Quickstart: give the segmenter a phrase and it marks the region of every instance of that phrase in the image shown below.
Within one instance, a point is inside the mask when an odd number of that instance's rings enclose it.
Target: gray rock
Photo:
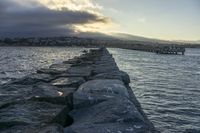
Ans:
[[[26,99],[27,98],[29,98],[28,94],[30,94],[30,91],[31,93],[33,87],[32,86],[22,85],[17,85],[9,84],[11,85],[4,84],[6,85],[2,85],[0,88],[0,107],[2,107],[2,106],[10,103],[15,102]]]
[[[85,66],[83,67],[87,66],[90,66],[94,64],[94,62],[92,61],[85,61],[75,64],[73,64],[72,67],[79,66],[83,66],[81,67]]]
[[[77,91],[73,94],[73,100],[74,108],[79,108],[88,107],[99,103],[100,102],[105,101],[112,98],[121,96],[125,97],[129,97],[127,90],[121,81],[117,80],[107,80],[103,79],[105,80],[95,80],[89,81],[81,85]]]
[[[60,64],[54,64],[49,67],[51,69],[59,71],[64,71],[62,72],[67,71],[67,69],[68,69],[73,65],[71,64],[62,63]]]
[[[94,68],[97,68],[95,69],[104,67],[107,68],[107,67],[114,68],[118,68],[116,64],[115,63],[111,63],[111,62],[107,64],[100,64],[94,65]]]
[[[50,125],[45,127],[44,127],[37,132],[34,133],[64,133],[64,130],[62,126],[58,125]]]
[[[57,100],[60,99],[61,101],[65,101],[66,99],[65,97],[70,94],[70,93],[63,95],[63,92],[56,87],[46,83],[36,83],[38,84],[28,85],[16,85],[14,84],[4,85],[0,87],[0,107],[7,104],[14,102],[23,101],[21,100],[39,99],[43,99],[45,98],[46,100],[56,98],[54,99],[55,103],[57,98]],[[70,97],[72,98],[71,95]]]
[[[76,67],[72,67],[67,70],[67,74],[69,75],[80,76],[85,77],[89,77],[91,75],[92,71],[92,67],[90,66],[74,66]]]
[[[119,97],[119,95],[113,94],[109,96],[110,95],[105,95],[93,94],[87,93],[75,92],[73,95],[73,105],[74,109],[84,108],[89,107],[102,102],[113,98],[115,97]]]
[[[65,106],[61,105],[57,105],[44,102],[36,102],[30,101],[28,102],[21,102],[23,103],[12,104],[6,107],[0,109],[0,130],[2,130],[13,126],[24,125],[44,125],[54,121],[55,117],[64,110]]]
[[[68,90],[67,94],[63,89],[62,91],[62,89],[49,84],[41,83],[34,85],[32,90],[29,95],[26,96],[29,97],[25,99],[31,100],[45,102],[56,104],[69,105],[67,106],[72,107],[73,101],[72,102],[73,98],[73,90]]]
[[[75,93],[76,92],[78,88],[72,87],[58,87],[57,91],[58,89],[58,91],[64,93],[61,95],[65,96],[69,95],[71,93]]]
[[[111,60],[106,60],[102,61],[102,60],[95,61],[96,66],[97,65],[106,64],[111,64],[109,63],[117,65],[116,64],[114,59],[109,59]]]
[[[200,130],[192,129],[187,129],[183,132],[186,133],[200,133]]]
[[[138,111],[134,104],[126,98],[122,97],[118,97],[118,98],[109,99],[109,100],[101,102],[101,103],[91,106],[87,108],[76,109],[71,112],[70,111],[70,116],[74,119],[74,123],[68,128],[65,129],[65,132],[67,133],[67,130],[71,130],[78,133],[110,133],[108,132],[116,133],[120,131],[120,132],[125,133],[143,132],[147,132],[149,130],[142,116]]]
[[[52,85],[60,87],[67,87],[65,86],[70,87],[78,87],[86,81],[82,78],[80,77],[62,77],[57,79],[56,79],[51,82]]]
[[[76,64],[81,62],[81,60],[76,57],[72,58],[74,59],[69,59],[69,60],[62,62],[65,64]]]
[[[21,95],[23,97],[28,97],[24,99],[28,99],[30,97],[55,97],[60,96],[59,92],[55,89],[57,89],[56,87],[46,83],[41,83],[43,82],[31,85],[17,85],[13,84],[5,85],[1,86],[0,89],[1,94],[8,95]]]
[[[122,81],[126,84],[129,84],[130,83],[130,79],[129,75],[125,72],[121,71],[112,71],[114,72],[103,73],[93,76],[92,79],[117,79]]]
[[[9,82],[11,85],[11,83],[14,84],[18,84],[27,85],[34,84],[38,82],[49,82],[55,78],[55,77],[49,74],[42,74],[34,73],[29,75],[28,75],[20,79],[19,79]]]
[[[126,72],[122,71],[119,71],[119,73],[117,75],[119,74],[122,78],[124,83],[127,84],[131,83],[130,82],[130,77],[129,76]]]
[[[90,78],[93,80],[96,79],[114,79],[118,80],[123,81],[122,77],[115,74],[114,75],[112,71],[111,75],[110,73],[104,73],[98,74]]]
[[[40,73],[44,74],[42,73],[46,74],[49,74],[54,75],[61,74],[67,71],[63,71],[54,69],[47,68],[43,68],[39,70],[37,70],[37,73],[42,74]]]
[[[97,80],[92,80],[85,83],[81,85],[77,91],[79,93],[94,94],[105,95],[109,95],[107,96],[115,94],[117,95],[129,97],[129,95],[127,91],[127,88],[125,87],[123,82],[119,80],[99,79]]]
[[[31,96],[29,97],[57,97],[62,96],[61,92],[59,92],[57,87],[51,85],[46,83],[41,83],[43,82],[36,84],[35,84],[31,87],[33,87],[32,90],[31,90],[29,95]]]
[[[63,133],[64,131],[63,127],[61,125],[57,124],[50,124],[52,125],[44,126],[32,126],[34,125],[30,126],[32,125],[20,126],[15,126],[8,128],[10,129],[2,130],[1,133]]]
[[[106,73],[110,72],[119,71],[119,68],[115,66],[102,66],[98,65],[100,66],[94,68],[93,73],[95,75],[103,73]]]

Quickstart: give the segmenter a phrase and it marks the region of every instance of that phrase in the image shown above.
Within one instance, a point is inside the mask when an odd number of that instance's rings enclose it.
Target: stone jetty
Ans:
[[[122,71],[120,71],[112,56],[105,47],[98,49],[93,49],[86,51],[80,56],[58,64],[54,64],[47,68],[40,69],[35,73],[28,75],[23,78],[11,81],[1,86],[0,87],[0,132],[3,133],[157,133],[152,123],[147,118],[129,85],[130,81],[128,74]]]

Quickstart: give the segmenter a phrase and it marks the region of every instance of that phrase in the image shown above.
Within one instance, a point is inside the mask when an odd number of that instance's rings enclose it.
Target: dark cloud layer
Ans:
[[[22,4],[18,3],[17,0],[0,0],[0,36],[54,36],[72,34],[74,33],[73,24],[85,24],[99,22],[106,23],[107,21],[106,17],[101,17],[98,15],[90,13],[86,11],[73,11],[66,8],[67,9],[59,10],[52,10],[34,1],[28,2],[30,3]]]

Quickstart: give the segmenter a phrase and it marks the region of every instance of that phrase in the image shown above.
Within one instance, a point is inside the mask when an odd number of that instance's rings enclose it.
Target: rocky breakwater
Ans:
[[[153,133],[157,132],[142,110],[140,105],[129,86],[130,80],[128,74],[122,71],[120,71],[110,53],[104,48],[99,49],[94,49],[84,53],[83,55],[59,64],[53,64],[47,69],[41,69],[36,72],[21,79],[15,80],[1,86],[0,89],[0,132],[3,133]]]

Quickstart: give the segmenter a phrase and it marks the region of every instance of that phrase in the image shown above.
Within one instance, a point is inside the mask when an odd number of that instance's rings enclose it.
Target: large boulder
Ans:
[[[119,68],[117,66],[113,65],[112,66],[110,65],[105,65],[107,66],[103,65],[97,65],[99,66],[96,65],[93,70],[92,73],[93,71],[93,75],[97,75],[98,74],[111,72],[115,71],[119,71]]]
[[[21,102],[13,104],[10,105],[0,109],[0,131],[11,127],[13,126],[34,125],[46,125],[50,123],[58,123],[64,126],[66,120],[65,120],[67,115],[61,117],[64,117],[60,120],[59,121],[56,117],[62,118],[59,116],[61,112],[64,115],[63,110],[65,110],[65,114],[66,114],[71,110],[65,108],[69,108],[63,105],[58,105],[45,102],[40,102],[28,101],[26,102]]]
[[[92,80],[85,83],[81,85],[77,91],[73,94],[73,102],[74,108],[78,108],[87,107],[97,104],[100,102],[116,97],[122,96],[125,97],[129,97],[127,90],[122,81],[116,80],[111,80],[100,79],[96,80]]]
[[[120,96],[115,94],[109,95],[103,95],[95,94],[87,93],[75,92],[73,95],[73,108],[76,109],[89,107],[97,104],[110,99],[117,97],[118,97]]]
[[[144,119],[132,102],[127,99],[128,98],[122,97],[117,97],[119,98],[114,98],[101,102],[100,103],[86,108],[82,108],[76,109],[71,112],[70,111],[70,116],[74,119],[74,123],[69,127],[65,128],[65,133],[68,133],[68,131],[72,131],[76,133],[119,133],[117,132],[124,133],[133,133],[146,132],[150,132],[149,126],[145,123]]]
[[[92,79],[117,79],[122,81],[126,84],[129,84],[130,83],[130,79],[129,75],[125,72],[121,71],[110,71],[112,72],[98,74],[92,77]]]
[[[123,82],[119,80],[107,79],[99,79],[95,80],[92,80],[85,83],[81,85],[77,91],[79,93],[91,94],[108,95],[108,96],[111,95],[115,94],[121,96],[129,97],[129,95],[127,91],[127,88],[125,87]]]
[[[40,82],[40,83],[35,84],[31,85],[20,85],[10,84],[6,84],[0,87],[0,94],[1,92],[0,99],[0,107],[7,104],[20,101],[34,99],[34,100],[39,99],[47,100],[48,102],[48,99],[52,99],[54,98],[53,102],[61,102],[59,101],[67,102],[65,97],[69,97],[69,99],[72,99],[72,97],[70,94],[70,93],[64,95],[64,92],[58,88],[52,85],[45,83]]]
[[[92,71],[93,68],[90,66],[76,66],[72,67],[67,70],[67,74],[65,74],[70,76],[71,74],[71,76],[84,77],[89,77],[91,75]]]

